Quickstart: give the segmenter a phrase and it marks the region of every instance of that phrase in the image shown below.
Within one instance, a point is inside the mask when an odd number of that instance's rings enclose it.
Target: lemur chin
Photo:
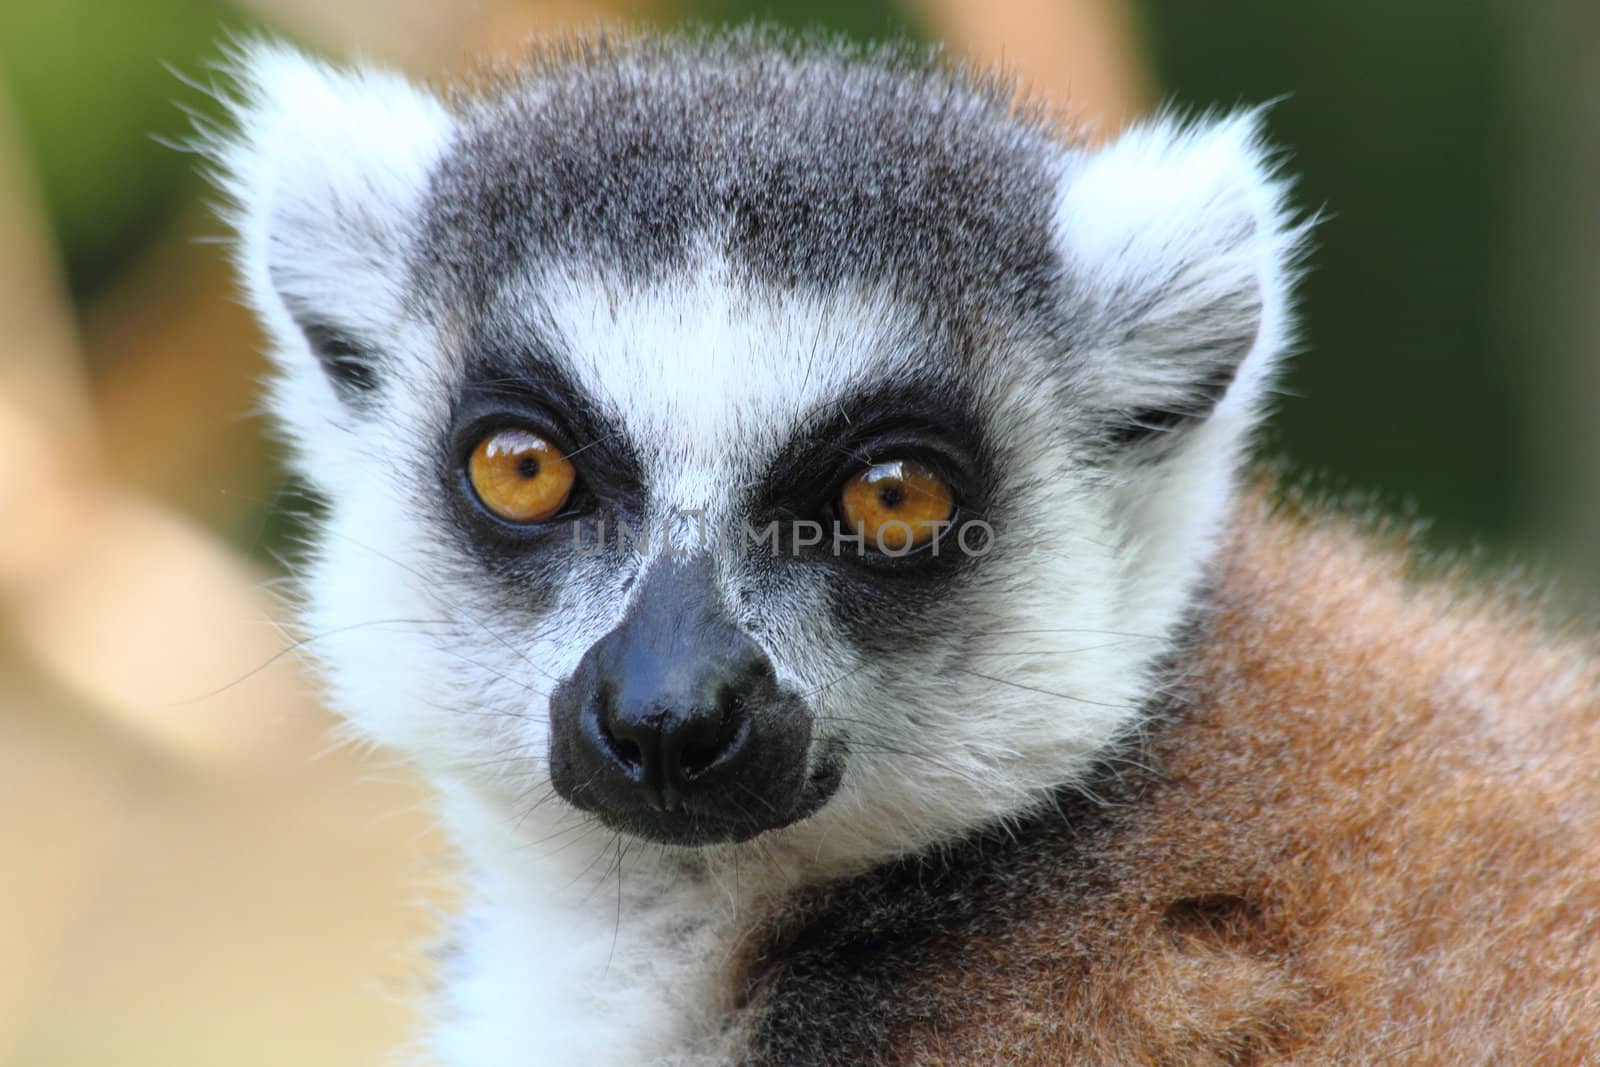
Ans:
[[[1600,690],[1593,651],[1552,638],[1503,596],[1408,578],[1404,550],[1240,474],[1293,330],[1291,291],[1308,227],[1291,213],[1256,112],[1143,122],[1101,148],[1065,138],[1042,108],[1017,108],[1009,85],[900,49],[865,51],[745,33],[574,41],[446,98],[376,68],[336,68],[272,43],[240,48],[231,132],[203,139],[237,226],[237,265],[276,359],[270,402],[299,474],[328,504],[305,584],[305,624],[333,702],[361,736],[405,754],[432,783],[470,888],[430,1037],[431,1056],[449,1067],[603,1064],[1578,1063],[1600,1058]]]

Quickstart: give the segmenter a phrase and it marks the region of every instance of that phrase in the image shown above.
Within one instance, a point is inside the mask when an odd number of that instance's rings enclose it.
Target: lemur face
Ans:
[[[244,55],[239,137],[212,146],[238,209],[242,268],[280,360],[274,403],[303,475],[330,503],[308,587],[307,623],[337,703],[366,735],[405,751],[445,787],[486,798],[518,832],[548,838],[551,821],[594,822],[661,843],[704,846],[763,837],[847,862],[901,850],[1037,801],[1084,769],[1135,717],[1153,667],[1179,631],[1271,363],[1286,339],[1285,274],[1295,241],[1248,116],[1185,128],[1158,122],[1097,151],[1064,143],[996,88],[907,58],[803,52],[746,35],[712,42],[643,42],[550,58],[453,106],[385,74],[337,72],[272,47]]]

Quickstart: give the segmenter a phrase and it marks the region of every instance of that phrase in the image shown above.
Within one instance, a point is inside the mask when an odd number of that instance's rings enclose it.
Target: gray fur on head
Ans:
[[[1046,297],[1059,272],[1051,241],[1051,196],[1061,146],[1040,116],[1013,113],[1010,86],[950,69],[932,53],[899,48],[806,47],[749,30],[729,37],[588,44],[541,56],[531,65],[462,102],[458,150],[445,160],[433,182],[427,235],[416,257],[423,274],[454,295],[483,298],[501,279],[538,261],[590,262],[609,274],[643,281],[687,268],[701,238],[711,233],[738,276],[770,287],[827,290],[847,284],[877,284],[941,321],[970,304],[1009,318],[1056,307]]]
[[[1186,123],[1159,117],[1098,148],[1063,139],[1040,112],[1014,108],[1008,86],[904,51],[862,51],[746,33],[567,44],[447,101],[383,71],[336,69],[270,44],[242,49],[236,133],[211,144],[240,231],[239,268],[274,344],[274,408],[305,478],[328,498],[329,513],[307,584],[308,618],[333,699],[361,734],[406,752],[441,790],[445,818],[477,880],[456,1023],[440,1032],[439,1047],[451,1063],[574,1062],[718,1062],[736,1038],[707,962],[736,942],[753,901],[919,849],[1047,802],[1142,720],[1197,597],[1242,456],[1290,334],[1289,289],[1298,239],[1252,112]],[[674,546],[698,560],[696,588],[770,657],[776,684],[813,717],[803,770],[839,774],[823,804],[745,844],[629,852],[615,905],[590,907],[585,873],[614,838],[551,792],[551,699],[660,572]],[[935,455],[959,490],[961,515],[993,529],[992,547],[925,566],[887,566],[838,555],[741,554],[707,546],[697,532],[823,514],[841,471],[913,447]],[[662,532],[646,549],[579,554],[562,528],[506,539],[463,501],[462,441],[500,409],[554,421],[579,471],[587,514]]]

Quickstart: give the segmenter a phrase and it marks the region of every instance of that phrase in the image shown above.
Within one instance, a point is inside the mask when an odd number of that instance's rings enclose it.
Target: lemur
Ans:
[[[1306,237],[1255,112],[1150,119],[1095,147],[994,77],[906,48],[861,48],[747,31],[572,38],[445,94],[371,67],[338,68],[270,42],[240,46],[231,130],[205,139],[237,231],[237,264],[276,361],[270,402],[299,474],[327,503],[305,579],[304,627],[332,700],[359,736],[406,755],[433,786],[468,885],[421,1058],[450,1067],[589,1065],[1600,1063],[1600,673],[1591,643],[1556,636],[1508,595],[1417,575],[1401,539],[1304,503],[1249,469],[1247,452],[1294,334],[1292,290]]]

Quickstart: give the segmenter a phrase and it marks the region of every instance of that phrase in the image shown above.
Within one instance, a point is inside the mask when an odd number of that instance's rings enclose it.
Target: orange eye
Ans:
[[[954,514],[954,492],[947,482],[927,467],[908,459],[872,465],[853,477],[842,489],[839,505],[843,520],[871,545],[885,552],[898,553],[918,548],[932,541]]]
[[[492,433],[479,442],[469,460],[468,471],[474,490],[484,505],[501,518],[514,523],[536,523],[555,516],[568,500],[576,479],[575,467],[555,445],[524,429],[504,429]]]

